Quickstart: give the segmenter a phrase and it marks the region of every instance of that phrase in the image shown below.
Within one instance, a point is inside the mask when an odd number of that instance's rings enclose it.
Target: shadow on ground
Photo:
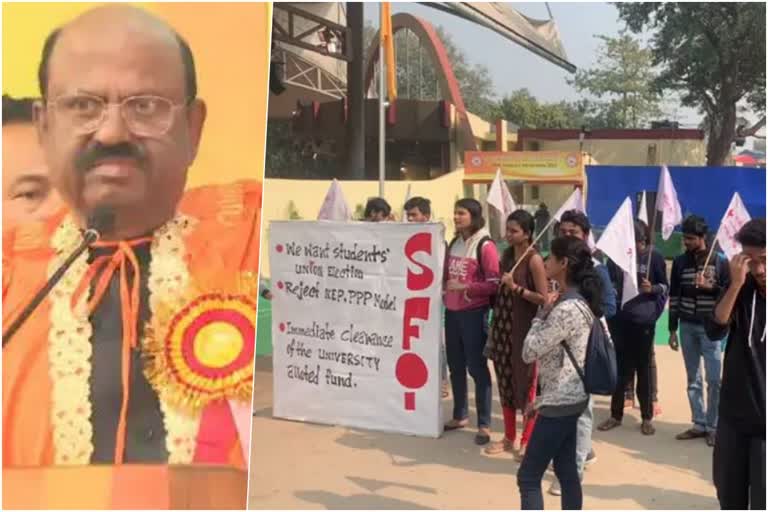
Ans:
[[[584,495],[603,500],[625,500],[630,497],[636,503],[639,508],[652,510],[667,509],[670,503],[685,503],[689,505],[684,508],[697,510],[708,509],[719,509],[719,504],[715,497],[711,498],[679,490],[660,489],[656,487],[630,484],[624,484],[612,486],[592,484],[586,483],[583,488]]]
[[[683,423],[666,420],[664,415],[654,419],[655,436],[644,436],[640,431],[640,423],[639,412],[625,413],[622,426],[606,432],[597,430],[597,426],[610,416],[609,403],[602,400],[595,404],[593,441],[614,445],[631,457],[651,464],[669,467],[696,475],[705,480],[711,480],[712,448],[707,446],[704,439],[681,441],[675,439],[676,435],[690,427],[689,423]]]
[[[322,490],[295,491],[294,496],[304,501],[322,506],[326,509],[331,510],[425,510],[430,509],[417,503],[386,497],[371,493],[367,494],[358,494],[346,496]]]

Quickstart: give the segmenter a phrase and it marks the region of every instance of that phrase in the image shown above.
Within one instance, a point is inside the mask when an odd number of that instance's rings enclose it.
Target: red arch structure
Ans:
[[[444,46],[433,26],[426,21],[407,13],[397,13],[392,18],[392,26],[393,34],[401,30],[408,30],[416,34],[423,46],[428,50],[428,54],[438,72],[436,73],[439,78],[442,96],[455,106],[458,116],[459,126],[465,137],[464,145],[466,150],[476,150],[477,147],[462,95]],[[379,58],[380,36],[378,31],[368,50],[368,65],[365,78],[365,91],[369,90]]]

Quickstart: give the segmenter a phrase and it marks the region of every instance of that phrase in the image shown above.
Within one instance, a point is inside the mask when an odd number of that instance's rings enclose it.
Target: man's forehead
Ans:
[[[30,123],[11,123],[2,127],[2,143],[3,149],[2,153],[3,183],[7,183],[7,179],[13,178],[18,173],[25,169],[44,167],[44,154],[39,144],[34,126]]]
[[[49,182],[49,174],[46,167],[41,166],[39,167],[30,168],[19,171],[18,175],[13,178],[13,184],[17,184],[23,182]]]
[[[74,67],[85,65],[89,67],[88,71],[99,72],[94,67],[105,65],[137,70],[142,67],[157,67],[159,72],[174,74],[183,82],[183,65],[178,41],[174,32],[163,22],[138,9],[122,6],[107,6],[90,11],[63,27],[53,50],[50,60],[50,81],[54,84],[58,75],[65,73]]]
[[[169,25],[162,20],[141,9],[123,4],[113,4],[95,8],[85,12],[62,28],[62,34],[83,32],[88,33],[96,33],[100,30],[108,32],[114,32],[122,30],[142,33],[148,36],[163,37],[172,42],[176,36]]]
[[[743,251],[753,256],[763,256],[763,258],[766,254],[766,248],[764,247],[757,247],[743,246]]]

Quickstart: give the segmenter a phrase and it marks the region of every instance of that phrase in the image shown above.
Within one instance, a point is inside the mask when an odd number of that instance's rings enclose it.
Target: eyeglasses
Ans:
[[[170,100],[159,96],[145,95],[127,97],[118,103],[111,103],[98,96],[80,94],[61,96],[47,103],[47,107],[53,108],[56,116],[68,124],[73,130],[82,135],[94,133],[102,126],[107,117],[109,107],[114,105],[118,107],[122,118],[130,132],[137,136],[148,137],[162,136],[169,130],[173,122],[174,114],[177,109],[186,107],[187,103],[181,105],[175,104]]]

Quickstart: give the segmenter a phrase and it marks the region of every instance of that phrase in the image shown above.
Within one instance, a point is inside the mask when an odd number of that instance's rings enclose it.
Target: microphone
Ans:
[[[100,239],[103,235],[108,234],[114,229],[115,219],[115,212],[111,207],[101,206],[94,209],[87,219],[87,227],[83,234],[83,239],[80,244],[48,280],[45,285],[33,298],[3,334],[2,347],[7,345],[16,333],[55,286],[59,282],[66,272],[82,253],[91,245]]]

